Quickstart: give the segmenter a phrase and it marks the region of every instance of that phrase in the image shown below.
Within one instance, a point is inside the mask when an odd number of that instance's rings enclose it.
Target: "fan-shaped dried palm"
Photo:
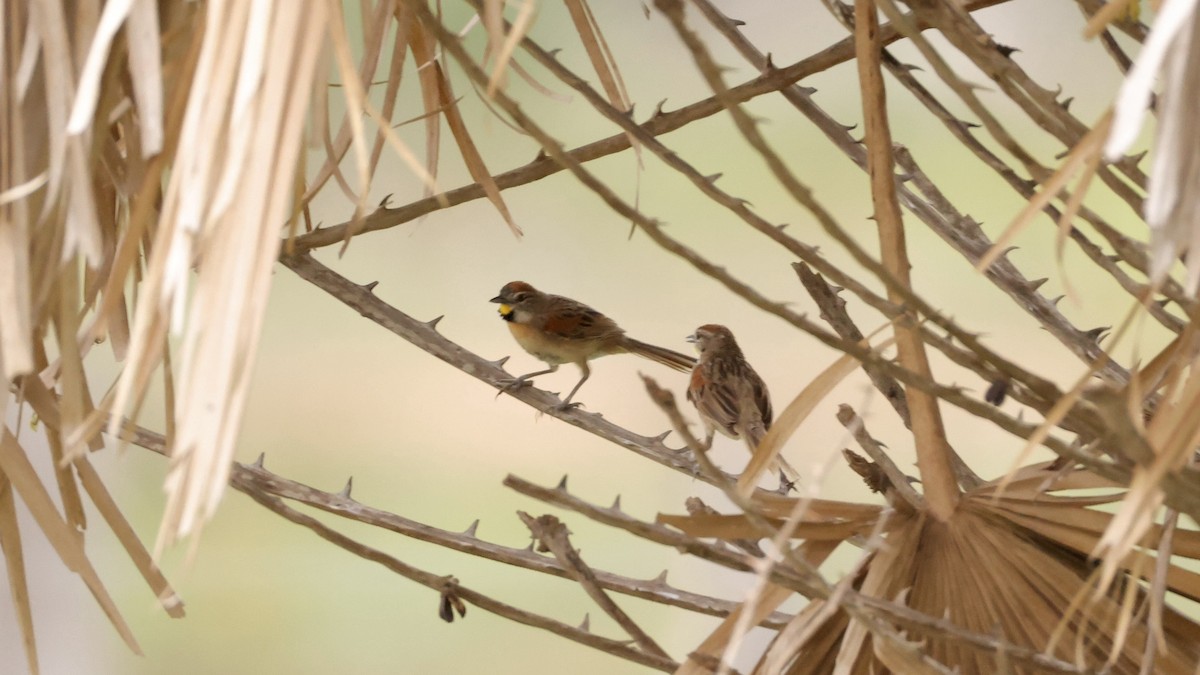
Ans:
[[[1158,639],[1145,620],[1130,621],[1129,611],[1143,618],[1149,611],[1152,592],[1148,584],[1160,573],[1165,588],[1183,597],[1200,598],[1200,575],[1172,562],[1159,571],[1140,558],[1159,548],[1164,531],[1157,527],[1143,543],[1148,548],[1122,563],[1120,582],[1097,594],[1096,565],[1088,558],[1114,515],[1093,508],[1122,499],[1124,490],[1081,469],[1061,474],[1042,464],[1022,469],[1001,494],[995,481],[965,492],[959,509],[945,522],[913,509],[882,510],[870,505],[813,500],[792,532],[793,538],[824,547],[883,530],[876,550],[868,550],[848,586],[861,596],[906,607],[1001,644],[1047,654],[1087,672],[1111,666],[1111,672],[1138,673],[1149,653],[1154,672],[1191,673],[1200,657],[1200,626],[1171,608],[1161,608],[1162,649],[1147,652],[1147,646]],[[871,627],[851,617],[837,602],[817,598],[783,629],[763,656],[755,673],[885,672],[886,664],[876,652],[879,642]],[[660,520],[694,536],[729,539],[770,537],[801,500],[781,497],[755,503],[762,520],[746,515],[660,515]],[[997,651],[963,641],[958,633],[926,629],[912,632],[930,658],[966,672],[999,672]],[[1172,531],[1164,555],[1200,560],[1200,531]],[[756,611],[771,611],[791,593],[757,597]],[[725,641],[706,643],[709,655],[720,655]],[[1037,672],[1030,664],[1015,664],[1015,672]],[[1098,495],[1076,497],[1081,489]]]

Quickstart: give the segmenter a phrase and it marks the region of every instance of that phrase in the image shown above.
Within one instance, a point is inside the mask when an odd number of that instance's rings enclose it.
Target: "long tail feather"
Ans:
[[[683,354],[626,337],[624,341],[625,348],[630,352],[667,366],[679,371],[690,371],[696,364],[696,360]]]

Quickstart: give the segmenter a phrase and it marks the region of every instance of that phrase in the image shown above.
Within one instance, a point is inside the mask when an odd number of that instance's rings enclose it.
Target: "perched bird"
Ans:
[[[725,325],[707,324],[698,328],[686,341],[695,344],[700,356],[697,364],[693,370],[687,397],[696,407],[705,425],[707,433],[706,444],[710,446],[716,431],[730,438],[746,438],[752,449],[757,447],[772,422],[773,412],[768,390],[764,382],[746,360],[731,331]]]
[[[700,359],[692,372],[687,398],[695,405],[706,428],[705,447],[711,447],[715,433],[719,432],[728,437],[745,439],[752,454],[757,449],[773,420],[773,412],[767,385],[746,360],[731,331],[723,325],[708,324],[699,327],[686,341],[696,344]],[[797,476],[796,472],[780,457],[777,462],[793,480]]]
[[[572,398],[590,375],[588,360],[611,354],[634,353],[680,371],[687,371],[695,365],[695,360],[688,356],[630,338],[612,319],[586,305],[568,298],[544,293],[521,281],[514,281],[505,285],[491,302],[500,303],[499,312],[516,340],[525,351],[548,364],[549,368],[519,376],[508,388],[520,387],[533,377],[554,372],[563,363],[573,363],[581,369],[582,377],[564,400],[561,406],[568,407]]]

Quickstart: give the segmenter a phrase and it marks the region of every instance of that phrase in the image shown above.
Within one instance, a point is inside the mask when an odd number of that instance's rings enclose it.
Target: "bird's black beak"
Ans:
[[[693,344],[697,343],[699,339],[698,338],[695,334],[690,334],[684,339],[689,343],[693,343]]]
[[[498,295],[490,300],[489,302],[496,303],[502,303],[506,302],[505,298],[501,295]]]

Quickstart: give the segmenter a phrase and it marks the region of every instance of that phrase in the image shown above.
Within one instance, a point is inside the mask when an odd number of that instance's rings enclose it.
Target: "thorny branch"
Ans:
[[[609,187],[567,156],[555,139],[542,130],[514,101],[498,90],[493,101],[532,137],[537,140],[555,161],[565,164],[577,179],[623,217],[633,221],[659,245],[686,260],[702,272],[712,277],[759,308],[778,316],[829,345],[860,359],[881,361],[881,367],[895,369],[894,363],[886,362],[856,344],[851,344],[832,336],[781,303],[769,300],[716,265],[704,259],[664,233],[658,223],[642,214],[616,195]],[[931,307],[915,296],[909,295],[905,298],[930,320],[945,328],[974,351],[987,356],[999,370],[1044,395],[1047,400],[1056,400],[1062,395],[1053,384],[1017,367],[1012,361],[993,355],[972,335],[945,320]],[[428,14],[423,15],[447,52],[454,57],[468,75],[482,85],[487,82],[487,76],[467,54],[455,36]],[[814,202],[808,202],[820,215],[818,220],[844,245],[855,254],[856,259],[902,291],[908,290],[895,284],[877,262],[871,258]],[[958,394],[956,390],[923,379],[905,370],[903,376],[897,376],[903,383],[927,388],[948,401],[996,421],[995,412],[975,405],[976,402]],[[998,425],[1018,435],[1022,424],[1012,419]],[[1071,453],[1066,447],[1049,440],[1050,446]],[[415,11],[422,15],[419,5]]]
[[[337,244],[344,240],[346,231],[352,227],[359,234],[395,227],[433,212],[485,197],[481,184],[473,183],[465,186],[394,208],[382,207],[361,219],[318,229],[298,237],[293,242],[294,252]],[[781,68],[772,64],[759,76],[730,89],[728,93],[731,100],[747,101],[792,85],[800,80],[851,60],[854,53],[852,38],[846,38],[814,55]],[[658,109],[650,119],[640,125],[646,134],[657,136],[677,130],[693,122],[720,113],[723,108],[714,95],[673,111]],[[563,170],[566,166],[549,160],[545,154],[540,153],[531,163],[494,176],[497,186],[504,189],[531,183]],[[630,136],[620,133],[573,149],[567,153],[576,161],[582,163],[630,149]],[[892,26],[884,26],[881,32],[884,43],[891,43],[903,36]],[[1003,3],[1009,0],[979,0],[969,3],[972,10]]]
[[[441,593],[450,592],[480,608],[518,622],[543,629],[609,653],[668,672],[677,666],[629,646],[512,606],[465,587],[452,576],[441,576],[421,570],[345,536],[319,521],[288,506],[283,500],[293,500],[357,522],[384,528],[431,543],[566,578],[572,575],[562,566],[527,549],[518,550],[484,542],[474,537],[474,526],[465,533],[453,533],[426,526],[354,501],[346,490],[342,493],[324,492],[274,474],[258,464],[232,464],[230,485],[261,505],[359,557],[376,562],[409,579]],[[615,507],[597,507],[568,494],[564,483],[551,490],[510,475],[503,483],[521,493],[548,504],[559,506],[653,542],[663,544],[732,569],[747,572],[755,570],[746,555],[687,536],[669,527],[638,521]],[[1051,672],[1076,673],[1081,671],[1056,659],[1009,644],[996,637],[973,633],[945,620],[927,616],[906,607],[851,591],[843,598],[848,608],[876,612],[906,629],[960,639],[978,649],[1005,653],[1016,661],[1035,665]],[[717,616],[727,614],[736,604],[667,587],[662,579],[640,582],[597,571],[596,580],[604,588]],[[822,581],[776,566],[771,580],[810,597],[827,597],[831,588]],[[165,456],[167,443],[161,434],[127,424],[125,440]],[[777,612],[761,625],[779,629],[790,618]]]
[[[766,299],[716,265],[708,262],[662,232],[658,222],[649,219],[625,202],[565,153],[556,140],[540,129],[519,106],[500,90],[493,101],[544,148],[554,161],[561,163],[580,181],[626,219],[634,221],[658,243],[762,309],[773,313],[812,335],[826,344],[866,362],[880,362],[882,367],[893,369],[901,382],[925,388],[980,418],[989,419],[1003,429],[1023,437],[1029,437],[1037,426],[1020,422],[950,388],[923,380],[868,351],[835,338],[780,304]],[[946,321],[930,306],[913,294],[906,298],[928,319],[951,331],[954,336],[979,354],[989,354],[990,363],[1002,372],[1043,395],[1046,401],[1057,401],[1062,395],[1054,386],[1029,372],[1019,369],[1012,360],[995,357],[974,336]],[[482,85],[487,82],[487,76],[464,51],[460,42],[421,6],[414,7],[449,53],[470,77]],[[888,275],[813,202],[809,202],[806,191],[792,192],[818,215],[823,227],[850,250],[859,262],[888,282]],[[1120,480],[1127,468],[1100,461],[1065,442],[1048,437],[1044,444],[1056,453],[1077,461],[1103,476]],[[1185,480],[1176,476],[1167,476],[1163,485],[1169,501],[1185,512],[1200,513],[1200,499],[1189,495]],[[1073,413],[1079,413],[1078,422],[1091,436],[1108,439],[1112,432],[1099,412],[1087,406],[1076,405]],[[1140,462],[1149,457],[1144,441],[1138,436],[1121,435],[1120,443],[1111,443],[1111,447],[1123,447]],[[746,120],[745,130],[754,134],[754,127]],[[777,166],[786,182],[790,174]],[[625,130],[638,131],[635,124]],[[606,105],[597,107],[607,114]]]
[[[613,655],[666,672],[673,672],[679,665],[667,657],[632,648],[623,641],[608,639],[502,602],[460,584],[453,577],[436,575],[407,564],[378,550],[360,543],[336,531],[317,520],[288,506],[280,499],[258,490],[246,489],[235,480],[233,487],[243,492],[261,505],[290,521],[305,527],[324,539],[362,558],[375,562],[404,577],[444,594],[449,594],[492,613],[519,623],[539,628]]]
[[[541,501],[573,511],[597,522],[624,530],[640,538],[675,548],[683,552],[737,571],[751,571],[747,556],[688,536],[666,526],[643,522],[621,512],[593,505],[570,494],[564,486],[545,488],[511,475],[505,479],[504,484],[520,493]],[[959,639],[975,648],[996,653],[1002,652],[1015,661],[1037,666],[1050,672],[1073,673],[1085,672],[1072,665],[1032,650],[1014,646],[1001,639],[967,631],[948,620],[931,617],[899,604],[846,590],[841,599],[842,608],[851,612],[870,609],[879,612],[879,618],[897,622],[901,627],[924,634]],[[834,588],[821,580],[816,586],[788,567],[775,566],[769,574],[773,583],[789,588],[810,598],[828,598]],[[863,619],[873,620],[864,614]]]
[[[622,132],[567,151],[501,90],[493,104],[542,147],[535,160],[494,178],[503,190],[566,170],[658,244],[748,301],[858,361],[925,448],[933,445],[956,465],[957,485],[940,469],[919,495],[847,405],[837,415],[876,463],[869,466],[876,485],[890,485],[887,508],[859,504],[876,518],[872,544],[878,544],[896,514],[932,513],[945,521],[954,513],[959,488],[981,482],[951,450],[937,413],[940,399],[1026,439],[1040,430],[935,378],[924,356],[926,343],[985,379],[1011,381],[1013,398],[1045,414],[1063,395],[1056,385],[986,347],[970,331],[947,318],[910,288],[899,207],[901,203],[972,263],[991,245],[979,226],[949,200],[903,146],[891,144],[880,68],[886,68],[957,140],[1026,199],[1051,170],[1037,162],[920,34],[935,27],[1040,128],[1068,148],[1089,131],[1058,98],[1061,93],[1039,86],[969,14],[1005,0],[907,0],[913,13],[902,15],[891,0],[858,0],[860,20],[839,0],[824,2],[859,38],[847,38],[813,56],[779,69],[707,0],[691,2],[762,74],[730,88],[712,52],[686,20],[681,0],[660,0],[655,4],[673,26],[714,95],[638,124],[531,39],[513,40],[506,48],[521,48]],[[664,578],[637,580],[593,569],[584,562],[557,517],[519,514],[552,558],[478,539],[477,521],[464,532],[448,532],[358,503],[349,492],[326,493],[268,472],[258,464],[231,466],[229,483],[269,510],[352,553],[442,594],[444,619],[465,614],[465,602],[521,623],[536,626],[625,659],[667,672],[681,667],[609,596],[615,592],[714,616],[745,612],[748,606],[671,588]],[[760,490],[747,499],[699,447],[671,399],[663,406],[690,453],[666,447],[662,435],[642,436],[579,409],[562,409],[556,396],[529,386],[509,393],[520,401],[640,455],[722,488],[744,513],[735,516],[775,540],[765,554],[756,539],[708,541],[624,514],[618,505],[600,508],[569,495],[564,482],[548,490],[509,475],[504,484],[524,494],[733,570],[759,574],[758,584],[771,583],[824,603],[871,633],[877,650],[907,651],[931,671],[948,671],[897,630],[900,626],[920,636],[954,640],[995,655],[998,664],[1012,661],[1055,672],[1081,672],[1070,664],[910,609],[900,600],[860,594],[858,569],[835,586],[788,547],[808,504]],[[795,267],[834,333],[755,290],[664,232],[661,226],[584,168],[585,162],[643,146],[706,197],[800,259]],[[1078,330],[1038,290],[1043,280],[1030,281],[1004,258],[986,275],[1085,363],[1097,363],[1108,384],[1074,404],[1057,425],[1077,435],[1073,442],[1050,435],[1043,445],[1096,473],[1128,483],[1136,464],[1150,465],[1156,460],[1120,389],[1129,374],[1099,347],[1100,329]],[[356,541],[288,502],[472,555],[576,581],[632,638],[634,643],[607,639],[507,604]],[[719,113],[727,114],[784,190],[887,289],[882,297],[776,225],[755,214],[745,201],[722,190],[660,140],[663,135]],[[373,296],[374,283],[359,287],[314,260],[309,251],[486,195],[478,182],[393,209],[384,204],[370,216],[293,238],[279,261],[306,280],[422,350],[502,391],[512,380],[501,360],[487,361],[437,332],[438,319],[420,322]],[[837,222],[768,142],[742,104],[777,91],[868,174],[881,231],[881,264]],[[804,78],[855,58],[862,76],[868,137],[857,141],[812,100],[813,91],[796,84]],[[882,46],[905,36],[921,47],[931,64],[1031,178],[1023,177],[983,143]],[[1147,273],[1146,250],[1085,206],[1076,217],[1089,225],[1114,252],[1110,254],[1073,226],[1065,233],[1133,298],[1149,296],[1149,287],[1120,266]],[[1170,508],[1151,591],[1147,628],[1163,641],[1162,608],[1167,593],[1176,511],[1200,516],[1196,470],[1189,468],[1160,480]],[[419,20],[431,55],[438,44],[477,86],[488,76],[423,0],[379,4],[379,17],[396,7],[398,24]],[[866,346],[837,295],[817,272],[840,284],[900,327],[899,364]],[[1135,155],[1098,168],[1102,182],[1136,211],[1147,182]],[[1197,306],[1172,279],[1158,290],[1167,300],[1146,309],[1160,324],[1177,333],[1191,328],[1164,306],[1171,301],[1191,315]],[[348,146],[348,134],[325,136],[329,161],[301,201],[305,203],[332,176],[351,193],[338,165]],[[399,30],[383,115],[391,118],[405,52]],[[385,28],[379,24],[359,68],[364,83],[377,67]],[[164,453],[163,437],[133,426],[125,428],[135,442]],[[1131,60],[1105,27],[1100,39],[1122,71]],[[773,612],[760,625],[777,630],[806,618]],[[1123,18],[1113,24],[1139,41],[1147,37],[1143,26]],[[764,505],[791,511],[785,526],[762,515]],[[1152,669],[1158,645],[1147,639],[1142,670]],[[1105,6],[1097,0],[1076,0],[1086,17]],[[848,518],[830,523],[857,534],[862,523]],[[62,498],[70,515],[78,506],[65,481]],[[31,397],[56,398],[50,387],[33,388]],[[876,3],[893,22],[877,26]],[[868,545],[860,565],[884,549]],[[1061,211],[1048,205],[1044,213],[1057,220]],[[369,163],[379,160],[381,133]],[[87,291],[89,307],[99,286]],[[481,0],[467,0],[483,14]]]
[[[566,526],[555,516],[547,514],[536,518],[524,512],[517,513],[544,549],[550,551],[560,563],[583,588],[602,610],[627,632],[644,652],[665,658],[669,658],[665,651],[622,609],[612,599],[600,585],[596,572],[586,564],[569,540]]]

